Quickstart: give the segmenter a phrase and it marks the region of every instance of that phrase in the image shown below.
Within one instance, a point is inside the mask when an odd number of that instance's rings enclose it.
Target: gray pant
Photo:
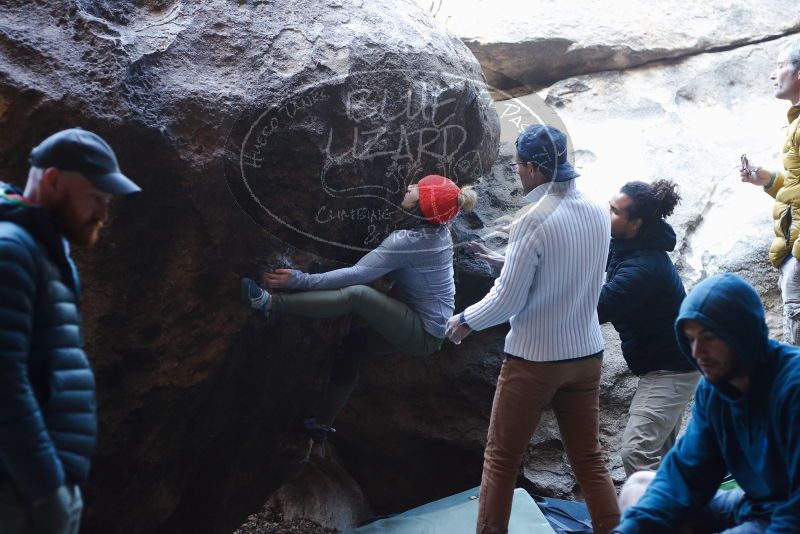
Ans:
[[[784,261],[780,267],[780,273],[779,282],[783,303],[783,330],[784,342],[794,345],[800,345],[800,262],[790,254]]]
[[[78,534],[83,504],[80,489],[76,486],[62,486],[51,496],[45,501],[32,508],[22,500],[10,482],[0,482],[0,533],[5,534]]]
[[[700,377],[700,372],[689,372],[655,371],[640,377],[638,385],[629,410],[629,419],[622,438],[621,456],[627,477],[638,471],[649,470],[656,470],[662,458],[675,443],[681,424],[683,414],[694,392]]]

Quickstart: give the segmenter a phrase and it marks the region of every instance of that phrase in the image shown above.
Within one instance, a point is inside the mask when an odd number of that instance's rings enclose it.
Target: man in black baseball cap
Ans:
[[[107,221],[110,196],[140,191],[139,187],[121,173],[115,156],[109,145],[94,133],[75,128],[53,134],[30,152],[31,167],[24,193],[9,184],[0,183],[0,351],[0,525],[3,534],[44,533],[77,534],[83,506],[79,486],[86,481],[95,444],[97,427],[94,377],[83,348],[78,300],[80,291],[79,277],[66,242],[88,247],[97,240],[99,230]]]
[[[62,232],[69,241],[79,246],[91,246],[96,240],[100,229],[106,222],[111,195],[123,195],[139,192],[141,188],[120,172],[115,154],[109,145],[97,134],[78,128],[73,128],[55,133],[43,141],[31,151],[29,158],[31,168],[23,197],[30,203],[44,207],[58,219]]]

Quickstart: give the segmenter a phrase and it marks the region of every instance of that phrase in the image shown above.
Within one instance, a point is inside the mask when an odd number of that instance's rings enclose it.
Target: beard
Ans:
[[[726,384],[737,378],[747,375],[745,363],[738,357],[731,361],[726,365],[721,365],[718,363],[713,373],[709,375],[704,371],[701,370],[706,379],[712,384],[717,386]]]
[[[70,243],[81,248],[89,248],[97,241],[103,222],[93,217],[87,218],[79,216],[79,212],[67,196],[67,200],[57,205],[54,210],[61,224],[61,230]]]
[[[98,238],[102,223],[99,221],[90,221],[82,223],[77,222],[65,224],[64,228],[64,234],[71,243],[79,247],[88,248],[95,244]]]

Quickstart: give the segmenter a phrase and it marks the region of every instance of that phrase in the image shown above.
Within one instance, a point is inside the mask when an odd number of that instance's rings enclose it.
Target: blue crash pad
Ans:
[[[347,533],[360,534],[378,534],[382,533],[409,534],[462,534],[474,532],[476,527],[478,508],[478,487],[470,490],[427,504],[388,518],[382,519],[356,529],[347,530]],[[555,534],[553,530],[535,502],[524,489],[519,488],[514,491],[508,534]]]

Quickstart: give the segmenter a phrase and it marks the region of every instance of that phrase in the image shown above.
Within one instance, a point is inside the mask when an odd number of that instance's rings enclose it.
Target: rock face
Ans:
[[[23,183],[28,150],[45,136],[61,128],[78,125],[100,133],[115,147],[123,170],[144,188],[142,196],[119,202],[97,248],[77,254],[83,278],[87,351],[97,372],[100,440],[87,493],[84,532],[229,532],[299,470],[308,443],[297,430],[298,421],[313,412],[326,382],[332,348],[342,335],[347,320],[319,322],[281,319],[272,327],[244,312],[238,300],[238,276],[278,267],[329,268],[358,256],[384,234],[407,184],[430,172],[447,173],[465,184],[478,178],[495,160],[499,130],[479,66],[466,47],[410,2],[335,0],[314,3],[147,0],[128,2],[5,2],[0,10],[0,162],[3,179]]]
[[[268,510],[278,511],[283,520],[305,519],[342,531],[364,522],[373,516],[365,495],[360,487],[342,466],[335,449],[329,442],[321,445],[315,445],[309,456],[309,460],[304,466],[300,474],[272,494],[264,507]]]
[[[419,4],[465,41],[485,68],[490,85],[504,90],[525,84],[538,87],[576,75],[607,70],[626,69],[654,61],[675,58],[739,46],[800,31],[800,19],[795,4],[787,0],[760,2],[749,0],[731,0],[713,3],[662,0],[644,3],[633,0],[605,3],[582,0],[565,3],[551,0],[533,5],[523,0],[416,0]]]

